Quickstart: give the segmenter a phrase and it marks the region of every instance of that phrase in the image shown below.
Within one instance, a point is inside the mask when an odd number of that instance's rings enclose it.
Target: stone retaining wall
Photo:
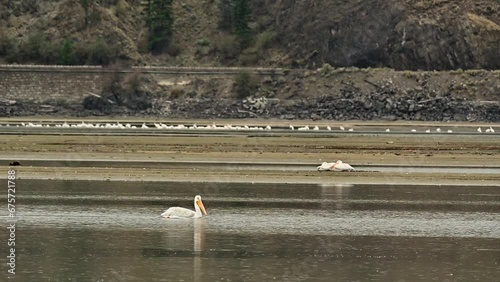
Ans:
[[[113,68],[104,68],[100,66],[58,66],[36,65],[0,65],[0,98],[11,100],[17,100],[38,102],[63,100],[68,103],[78,103],[90,93],[100,94],[102,89],[113,76],[117,74],[135,73],[144,74],[152,74],[157,80],[174,80],[182,77],[194,75],[199,76],[233,76],[244,71],[248,71],[257,75],[283,75],[283,70],[279,69],[261,68],[222,68],[200,67],[151,67]]]

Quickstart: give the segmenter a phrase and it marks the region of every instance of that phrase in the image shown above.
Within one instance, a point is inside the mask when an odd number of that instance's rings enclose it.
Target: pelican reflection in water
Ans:
[[[163,216],[161,217],[174,219],[179,218],[200,218],[204,215],[207,215],[207,213],[203,203],[201,199],[201,196],[197,195],[194,199],[194,205],[195,211],[186,208],[178,207],[171,207],[169,208],[160,215]]]

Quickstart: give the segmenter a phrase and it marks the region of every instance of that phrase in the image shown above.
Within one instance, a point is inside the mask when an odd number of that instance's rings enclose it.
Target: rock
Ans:
[[[314,120],[321,120],[322,118],[321,116],[315,113],[312,113],[310,116],[311,119]]]
[[[393,121],[397,120],[397,117],[394,115],[386,115],[381,117],[382,120]]]

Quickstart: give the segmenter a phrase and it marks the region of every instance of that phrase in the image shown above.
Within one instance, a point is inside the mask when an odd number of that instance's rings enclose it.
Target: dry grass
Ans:
[[[484,28],[489,31],[500,31],[500,26],[492,21],[478,15],[472,13],[468,13],[467,15],[470,21],[475,25],[479,27]]]

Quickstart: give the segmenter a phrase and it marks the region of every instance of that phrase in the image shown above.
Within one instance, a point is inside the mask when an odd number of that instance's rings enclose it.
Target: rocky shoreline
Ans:
[[[144,75],[137,77],[137,87],[132,90],[118,86],[113,94],[104,91],[98,95],[88,96],[81,102],[71,102],[67,99],[43,101],[41,96],[36,100],[16,99],[0,99],[0,117],[42,116],[77,117],[104,116],[121,116],[198,119],[228,118],[232,119],[255,118],[268,118],[288,120],[376,120],[428,121],[449,122],[500,122],[500,71],[475,70],[440,72],[422,72],[396,71],[389,69],[368,69],[323,67],[317,70],[287,70],[281,75],[265,75],[253,78],[258,86],[253,95],[242,98],[235,95],[235,83],[232,77],[209,78],[198,76],[189,77],[187,84],[164,86],[159,79],[151,75]]]
[[[334,96],[325,96],[288,100],[284,101],[279,99],[262,97],[258,98],[236,99],[195,98],[175,100],[160,99],[153,101],[151,108],[144,110],[134,110],[124,106],[115,106],[105,110],[89,110],[78,104],[70,105],[51,105],[17,102],[0,102],[0,117],[39,116],[71,116],[78,117],[101,116],[124,116],[195,119],[228,118],[235,119],[242,118],[276,118],[288,120],[302,119],[323,120],[391,120],[459,122],[500,122],[500,103],[471,101],[447,96],[432,97],[423,93],[413,93],[407,96],[397,96],[386,93],[370,93],[366,95],[360,95],[352,91],[343,91],[342,95]]]

